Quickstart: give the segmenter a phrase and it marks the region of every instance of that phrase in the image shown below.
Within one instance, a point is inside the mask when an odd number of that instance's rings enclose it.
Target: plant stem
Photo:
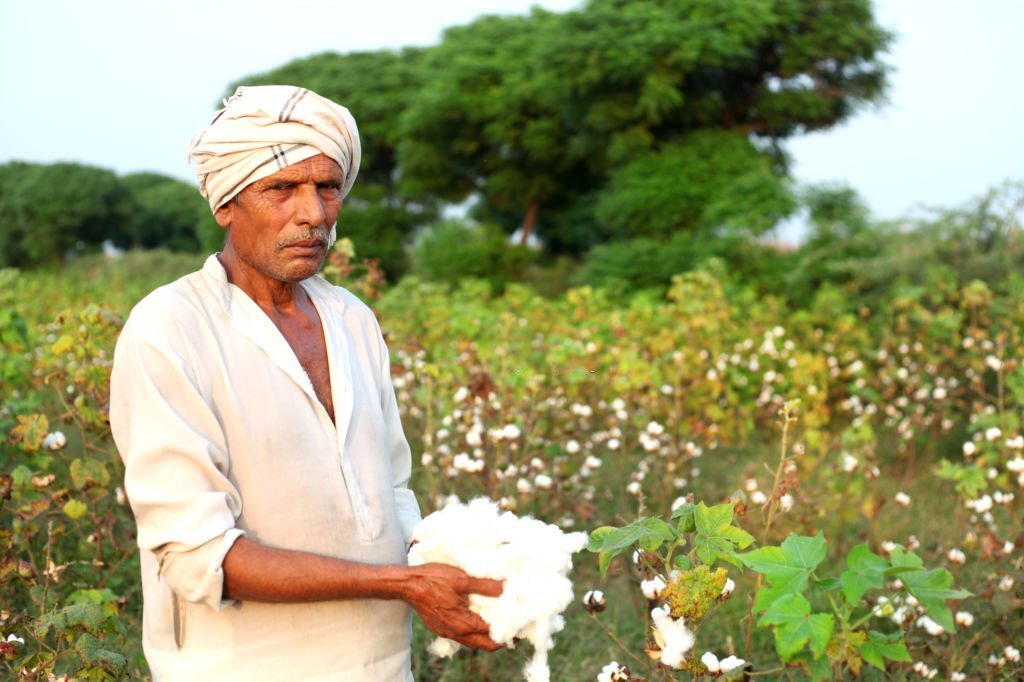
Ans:
[[[638,664],[643,665],[645,662],[633,653],[597,616],[596,613],[590,613],[591,617],[598,625],[613,641],[625,654]]]

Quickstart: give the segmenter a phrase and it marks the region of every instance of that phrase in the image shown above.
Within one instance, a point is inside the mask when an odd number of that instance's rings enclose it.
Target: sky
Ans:
[[[15,159],[39,162],[74,161],[109,168],[121,173],[151,170],[195,181],[185,158],[185,146],[192,133],[210,120],[229,82],[323,51],[345,52],[437,44],[445,27],[467,23],[480,14],[524,14],[534,5],[561,12],[578,5],[577,0],[378,0],[359,3],[341,0],[215,0],[0,0],[0,163]],[[893,69],[886,103],[863,110],[840,127],[791,139],[786,145],[792,157],[792,175],[799,184],[846,184],[861,193],[876,219],[898,219],[930,207],[957,207],[1004,181],[1024,178],[1024,2],[1017,0],[875,0],[876,16],[880,24],[896,33],[896,42],[883,59]]]

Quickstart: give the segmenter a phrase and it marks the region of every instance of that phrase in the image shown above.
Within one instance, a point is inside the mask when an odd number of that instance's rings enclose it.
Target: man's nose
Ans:
[[[301,186],[295,197],[296,205],[294,217],[294,222],[299,225],[306,225],[315,227],[325,225],[326,221],[326,211],[323,200],[314,184]]]

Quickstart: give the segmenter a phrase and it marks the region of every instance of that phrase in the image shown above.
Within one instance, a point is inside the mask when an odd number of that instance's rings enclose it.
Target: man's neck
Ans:
[[[227,250],[217,256],[225,270],[228,281],[240,289],[252,299],[275,322],[278,316],[294,314],[300,302],[305,302],[307,297],[300,282],[290,282],[273,279],[255,271],[243,264],[234,253]]]

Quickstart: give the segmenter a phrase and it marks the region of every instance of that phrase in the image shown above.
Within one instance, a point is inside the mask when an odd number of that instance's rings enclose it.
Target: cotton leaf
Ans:
[[[824,535],[820,532],[814,537],[790,535],[780,546],[767,546],[739,556],[740,560],[749,567],[765,575],[771,586],[761,589],[754,608],[759,611],[765,610],[776,600],[786,594],[802,592],[807,588],[810,575],[825,557],[826,551]]]
[[[834,617],[830,614],[810,614],[810,603],[800,594],[787,594],[776,600],[758,622],[758,626],[775,625],[775,639],[777,652],[784,661],[788,661],[808,643],[815,659],[820,658],[834,631]]]
[[[753,542],[753,536],[731,524],[734,512],[733,505],[729,503],[708,507],[702,502],[696,506],[694,513],[695,528],[697,533],[695,542],[697,555],[703,563],[711,565],[718,557],[738,565],[734,550],[745,548]]]
[[[847,602],[852,605],[857,604],[866,591],[883,587],[885,578],[885,573],[891,566],[886,560],[870,551],[866,544],[862,544],[853,548],[847,556],[847,569],[840,576],[840,580]]]
[[[915,553],[898,546],[892,553],[893,568],[885,573],[898,577],[907,591],[918,600],[920,604],[932,618],[948,632],[955,632],[952,612],[946,603],[947,599],[960,599],[972,596],[970,592],[958,589],[951,589],[954,577],[945,569],[940,568],[929,570],[924,569],[922,560]]]
[[[868,635],[867,641],[863,642],[860,647],[861,655],[867,663],[881,670],[885,670],[884,658],[896,661],[908,662],[912,660],[905,646],[902,633],[898,632],[886,635],[872,630]]]

